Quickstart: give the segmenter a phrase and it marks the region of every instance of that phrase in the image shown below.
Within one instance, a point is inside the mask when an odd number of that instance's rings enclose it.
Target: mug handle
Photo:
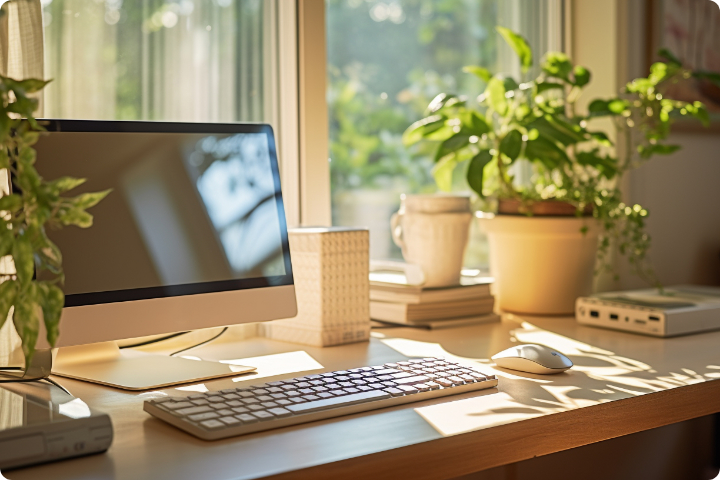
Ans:
[[[401,215],[398,211],[391,216],[391,231],[393,242],[399,247],[403,250],[405,249],[405,244],[403,240],[403,236],[402,227],[400,224]]]

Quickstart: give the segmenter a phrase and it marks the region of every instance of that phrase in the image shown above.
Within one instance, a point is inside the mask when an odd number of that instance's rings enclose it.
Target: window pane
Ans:
[[[271,114],[266,107],[270,93],[264,86],[268,84],[265,51],[269,10],[273,3],[260,0],[42,0],[45,37],[46,76],[54,80],[45,90],[44,113],[46,117],[64,118],[189,121],[261,121],[269,119]]]
[[[560,46],[547,36],[549,22],[558,20],[559,4],[554,0],[326,0],[331,177],[333,223],[337,225],[363,225],[371,228],[371,254],[373,258],[402,258],[399,249],[391,242],[389,216],[398,209],[400,193],[431,193],[437,191],[431,172],[433,161],[402,145],[401,136],[406,127],[420,118],[431,99],[441,92],[459,93],[475,98],[484,87],[478,79],[461,71],[464,65],[478,65],[516,75],[519,68],[512,52],[495,33],[495,25],[502,25],[520,32],[530,41],[536,56]],[[468,266],[487,266],[486,242],[479,238],[478,232],[472,232],[466,260]],[[459,181],[458,188],[467,188]]]

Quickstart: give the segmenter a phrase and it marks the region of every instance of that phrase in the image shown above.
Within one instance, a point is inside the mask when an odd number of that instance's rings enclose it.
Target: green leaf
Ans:
[[[402,138],[404,145],[409,146],[416,143],[429,134],[441,128],[445,123],[445,117],[438,115],[433,115],[413,123],[404,131]],[[67,191],[83,183],[86,179],[75,179],[67,177],[54,181],[60,184],[61,191]],[[73,184],[73,181],[79,183]],[[69,186],[68,189],[63,187]]]
[[[60,288],[52,284],[45,282],[41,282],[37,284],[38,290],[38,294],[43,314],[43,320],[45,325],[47,336],[47,342],[54,348],[59,332],[59,324],[64,304],[64,294]]]
[[[612,146],[613,144],[609,137],[605,133],[600,131],[595,131],[597,132],[588,132],[594,140],[595,140],[600,144],[604,146]]]
[[[666,155],[671,154],[679,150],[682,146],[677,145],[653,144],[648,145],[640,145],[637,149],[640,155],[643,159],[647,159],[656,154],[662,155]]]
[[[428,106],[426,111],[428,115],[436,113],[445,108],[458,107],[463,105],[466,103],[465,100],[460,99],[457,95],[441,93],[436,96],[431,102]]]
[[[529,140],[526,144],[524,156],[529,160],[533,161],[537,161],[543,164],[549,169],[554,169],[565,163],[569,163],[569,159],[565,151],[557,146],[555,142],[541,135],[533,140]]]
[[[505,89],[506,92],[517,90],[519,87],[518,83],[511,77],[508,76],[503,78],[503,85]]]
[[[34,165],[36,158],[36,152],[33,148],[29,146],[25,146],[20,149],[18,155],[18,161],[22,162],[27,165]]]
[[[489,150],[483,150],[473,157],[470,161],[466,175],[468,184],[479,196],[484,198],[483,191],[483,182],[484,168],[493,158],[493,157]]]
[[[627,101],[620,99],[616,99],[606,100],[596,99],[588,105],[589,117],[595,117],[613,115],[619,115],[629,108],[629,105]]]
[[[443,191],[450,191],[452,188],[452,174],[457,163],[455,156],[446,156],[439,161],[433,168],[432,172],[439,189]]]
[[[569,82],[569,75],[573,68],[572,64],[566,54],[559,52],[548,52],[545,56],[542,65],[542,70],[549,75]]]
[[[577,161],[580,165],[590,166],[596,168],[605,178],[610,179],[614,178],[617,173],[617,161],[614,157],[600,155],[598,148],[597,150],[576,152],[575,156]]]
[[[25,363],[27,369],[32,359],[37,341],[39,328],[38,305],[36,301],[34,284],[30,284],[26,290],[22,290],[16,299],[13,320],[14,325],[22,343],[22,347],[25,357]]]
[[[670,50],[666,48],[663,48],[658,51],[658,56],[669,62],[676,64],[677,66],[681,66],[682,64],[681,60],[673,54]]]
[[[491,130],[486,120],[476,112],[472,110],[467,110],[458,115],[461,121],[464,133],[467,133],[473,135],[480,136],[487,133]]]
[[[491,72],[487,69],[482,67],[476,66],[466,66],[462,68],[464,72],[473,74],[485,82],[488,83],[492,77]]]
[[[521,152],[523,143],[522,134],[517,130],[510,130],[500,142],[500,152],[506,156],[512,161],[515,161]]]
[[[506,115],[508,111],[508,106],[505,95],[506,92],[503,81],[497,77],[493,77],[488,84],[485,92],[485,96],[490,107],[502,116]]]
[[[87,228],[93,225],[93,216],[82,209],[72,208],[58,214],[58,219],[64,226],[75,225],[81,228]]]
[[[25,93],[34,93],[43,89],[46,85],[53,80],[43,80],[30,78],[19,81],[17,81],[17,85],[25,91]]]
[[[560,83],[552,82],[540,82],[536,84],[536,91],[538,95],[543,93],[546,91],[553,89],[563,89],[564,85]]]
[[[520,59],[521,67],[523,73],[527,72],[532,65],[533,62],[532,51],[527,41],[520,35],[506,28],[497,25],[496,30],[503,38],[508,45],[513,49]]]
[[[527,129],[534,129],[538,130],[539,134],[567,146],[575,144],[586,140],[583,129],[578,126],[570,124],[561,120],[557,116],[545,115],[527,124]]]
[[[470,135],[461,132],[454,135],[441,143],[436,153],[434,160],[438,162],[444,157],[448,155],[464,148],[469,144],[469,139]]]
[[[0,284],[0,330],[8,317],[9,311],[15,300],[17,293],[17,283],[13,280],[6,280]]]
[[[17,277],[20,284],[23,288],[29,284],[32,281],[34,272],[34,262],[33,249],[31,243],[26,237],[26,235],[22,235],[17,237],[12,247],[12,254]]]
[[[579,87],[583,87],[589,83],[591,78],[591,73],[584,67],[578,65],[574,67],[573,73],[574,79],[573,84]]]
[[[85,210],[94,206],[107,196],[107,195],[113,190],[109,189],[104,191],[98,192],[88,193],[82,194],[72,199],[72,203],[76,209],[81,209]]]
[[[21,208],[23,204],[22,197],[17,194],[11,194],[0,197],[0,211],[7,211],[13,213],[17,212]]]
[[[0,147],[0,169],[6,169],[10,167],[10,158],[7,152],[6,148]],[[5,142],[0,141],[0,145],[1,144]],[[1,113],[0,113],[1,116],[3,114]]]

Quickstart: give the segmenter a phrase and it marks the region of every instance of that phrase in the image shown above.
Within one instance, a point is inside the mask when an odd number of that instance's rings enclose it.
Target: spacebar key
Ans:
[[[284,407],[296,414],[304,413],[308,413],[339,407],[362,403],[370,401],[391,398],[391,395],[383,391],[370,391],[349,395],[292,405]]]

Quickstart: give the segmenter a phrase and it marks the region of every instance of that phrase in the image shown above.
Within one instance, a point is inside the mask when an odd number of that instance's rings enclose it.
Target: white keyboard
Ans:
[[[371,367],[364,367],[343,371],[329,372],[262,384],[191,395],[183,398],[168,397],[144,401],[145,411],[201,439],[212,440],[262,431],[423,400],[496,387],[498,383],[497,378],[446,360],[434,358],[423,358]]]

